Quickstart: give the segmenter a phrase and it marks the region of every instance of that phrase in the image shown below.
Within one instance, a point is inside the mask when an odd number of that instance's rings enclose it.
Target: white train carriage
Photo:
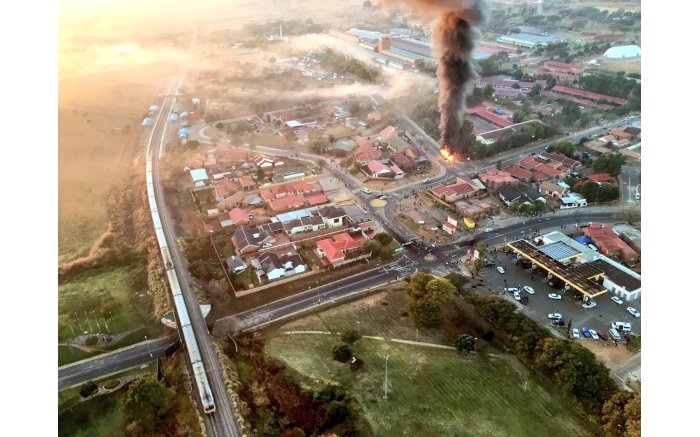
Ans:
[[[166,270],[166,275],[171,287],[171,291],[174,297],[177,296],[182,296],[182,294],[179,283],[177,279],[176,273],[174,269],[168,269],[170,270]]]
[[[151,181],[147,179],[147,194],[149,198],[149,202],[151,198],[154,199],[155,199],[155,192],[154,187]]]
[[[199,349],[196,340],[193,328],[190,324],[182,327],[182,332],[189,358],[191,364],[194,365],[202,361]]]
[[[182,295],[173,296],[173,300],[175,304],[176,309],[178,312],[178,316],[182,327],[191,325],[191,320],[190,322],[189,316],[186,310],[184,299]]]
[[[196,383],[199,391],[200,397],[204,410],[205,414],[210,414],[215,412],[216,408],[206,373],[206,372],[201,362],[193,365],[193,369]]]
[[[152,171],[152,160],[150,159],[149,158],[146,162],[146,168],[147,176],[147,180],[150,180],[150,174]]]
[[[155,229],[156,233],[157,240],[159,248],[168,247],[168,246],[163,229],[159,229]]]

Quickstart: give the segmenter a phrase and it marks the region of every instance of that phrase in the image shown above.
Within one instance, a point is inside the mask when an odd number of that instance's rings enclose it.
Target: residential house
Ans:
[[[405,171],[415,171],[417,168],[417,164],[415,160],[402,153],[397,153],[392,156],[391,159],[394,163],[400,167]]]
[[[234,226],[242,225],[246,225],[250,223],[249,215],[247,211],[241,208],[234,208],[227,213],[231,221]]]
[[[399,152],[409,158],[414,159],[414,160],[420,156],[421,156],[420,152],[414,147],[410,146],[408,146],[403,149]]]
[[[209,177],[207,174],[206,170],[202,168],[198,169],[190,170],[190,173],[193,183],[202,182],[207,182],[209,181]]]
[[[525,195],[518,189],[510,185],[505,185],[498,190],[499,196],[503,201],[509,207],[516,202],[520,201],[520,204],[525,199]]]
[[[334,235],[329,238],[321,240],[316,242],[316,248],[315,252],[319,259],[324,260],[333,265],[346,260],[348,254],[358,251],[362,248],[362,240],[356,240],[346,232]]]
[[[293,276],[306,271],[306,267],[302,259],[298,254],[291,252],[281,255],[269,252],[258,257],[255,264],[256,268],[256,274],[261,282],[265,279],[270,282],[283,278]]]
[[[569,189],[563,187],[553,182],[549,181],[544,181],[539,186],[539,192],[545,194],[554,198],[559,198],[567,196],[569,192]]]
[[[251,228],[239,227],[234,233],[233,237],[231,238],[232,244],[237,253],[242,257],[245,255],[256,253],[261,247],[270,246],[277,240],[274,236],[258,228]]]
[[[322,217],[318,215],[312,215],[312,216],[297,218],[283,224],[283,227],[286,234],[292,236],[300,233],[315,232],[325,229],[326,225]]]
[[[217,166],[211,166],[208,170],[212,177],[212,179],[217,180],[222,179],[226,176],[231,175],[231,169],[227,167]]]
[[[633,138],[634,136],[633,134],[629,133],[622,129],[614,129],[609,132],[609,134],[615,137],[618,141],[621,140],[629,140]]]
[[[546,205],[547,201],[543,194],[539,190],[532,186],[528,186],[523,192],[529,203],[535,204],[535,202],[539,201]]]
[[[397,152],[409,146],[409,143],[407,142],[402,138],[398,136],[395,136],[390,138],[385,142],[390,150]]]
[[[219,203],[224,199],[234,194],[239,191],[239,187],[234,181],[226,177],[215,186],[216,199]]]
[[[387,166],[375,160],[371,160],[367,165],[371,175],[373,178],[384,177],[388,177],[392,173],[391,169]]]
[[[398,137],[398,133],[395,127],[391,126],[386,126],[379,134],[379,141],[382,142],[386,143],[390,138],[394,137]]]
[[[378,112],[369,112],[371,113],[367,114],[367,120],[370,121],[378,122],[381,121],[382,117],[380,113]]]
[[[571,170],[576,170],[581,167],[581,162],[572,158],[570,158],[565,155],[559,153],[545,152],[540,152],[537,157],[550,161],[559,163],[564,167]]]
[[[319,194],[314,194],[306,197],[306,202],[308,206],[313,207],[311,206],[316,206],[328,203],[328,199],[326,195],[323,193],[317,193]]]
[[[240,258],[236,256],[230,256],[226,258],[226,262],[229,272],[234,275],[242,272],[246,270],[247,266],[245,262]]]
[[[514,164],[508,167],[503,170],[508,173],[513,177],[524,182],[529,182],[533,180],[534,173],[519,166]]]
[[[560,198],[561,204],[560,209],[567,209],[587,206],[587,200],[582,196],[578,193],[573,192],[569,192],[568,195]]]
[[[345,211],[333,205],[329,205],[319,209],[318,213],[323,219],[325,223],[327,228],[332,228],[339,227],[343,225],[343,219],[347,216]]]
[[[390,168],[390,170],[395,174],[394,179],[400,179],[404,178],[405,174],[401,168],[395,165],[391,165]]]
[[[439,198],[451,203],[477,195],[481,189],[477,184],[470,180],[466,179],[456,178],[455,184],[445,185],[442,184],[435,187],[431,190],[432,194]]]
[[[613,177],[610,175],[605,173],[602,173],[598,174],[593,174],[587,177],[590,181],[595,182],[599,184],[605,183],[609,183],[613,181]]]
[[[607,256],[619,257],[628,263],[636,263],[639,259],[639,254],[626,243],[617,235],[614,232],[612,226],[607,226],[600,224],[594,223],[582,229],[585,235],[588,236],[599,249],[601,253]]]
[[[494,167],[491,168],[487,169],[478,175],[479,180],[488,187],[492,189],[498,189],[505,185],[518,185],[518,180],[513,177],[510,173],[500,170]]]
[[[245,175],[238,178],[238,183],[244,191],[250,190],[255,188],[256,184],[252,177],[248,175]]]
[[[305,203],[305,198],[301,193],[296,195],[288,195],[284,197],[270,201],[268,204],[269,208],[276,214],[282,212],[288,211],[296,209],[303,207]]]

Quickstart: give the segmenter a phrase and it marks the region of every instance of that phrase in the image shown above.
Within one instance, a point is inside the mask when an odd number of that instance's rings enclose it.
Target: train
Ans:
[[[152,158],[152,151],[149,146],[146,163],[147,194],[158,245],[166,272],[167,279],[169,284],[177,316],[180,322],[181,331],[193,372],[201,404],[205,414],[213,414],[216,410],[216,405],[201,357],[200,351],[178,279],[175,271],[171,254],[165,235],[157,205],[153,173]],[[164,104],[157,119],[159,119],[165,107]]]

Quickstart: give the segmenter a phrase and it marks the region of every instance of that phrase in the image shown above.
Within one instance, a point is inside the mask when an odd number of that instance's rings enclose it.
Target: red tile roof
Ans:
[[[309,206],[314,206],[324,204],[328,202],[328,200],[325,194],[321,193],[313,195],[312,195],[306,198],[307,202]]]
[[[588,175],[588,179],[594,182],[601,182],[599,183],[609,182],[612,180],[612,176],[608,174],[602,173],[600,174],[593,174],[589,176]]]
[[[638,253],[628,245],[614,233],[611,227],[598,224],[592,224],[584,229],[584,234],[590,237],[603,254],[610,254],[619,251],[624,259],[635,259],[638,257]]]
[[[509,120],[505,118],[499,116],[486,110],[480,110],[475,113],[475,115],[497,125],[502,127],[506,127],[511,125],[514,123]]]
[[[574,88],[567,87],[556,85],[552,89],[552,91],[586,98],[594,100],[598,100],[602,99],[616,104],[623,105],[629,102],[625,99],[609,96],[602,94],[586,91]]]
[[[316,242],[318,248],[322,251],[325,256],[330,262],[334,262],[344,260],[346,257],[344,253],[338,248],[334,244],[332,239],[328,238]]]
[[[290,210],[296,208],[300,208],[304,206],[305,200],[304,195],[290,195],[282,198],[273,200],[268,203],[268,207],[269,206],[273,212],[282,212]]]
[[[241,176],[238,181],[240,185],[244,188],[249,187],[255,187],[255,183],[251,176],[247,175],[243,176]]]
[[[244,223],[248,223],[249,219],[248,218],[248,214],[246,210],[239,208],[235,208],[228,212],[229,216],[234,225]]]
[[[528,180],[530,180],[533,175],[530,171],[524,169],[516,165],[512,165],[504,169],[504,171],[512,175],[513,177]]]

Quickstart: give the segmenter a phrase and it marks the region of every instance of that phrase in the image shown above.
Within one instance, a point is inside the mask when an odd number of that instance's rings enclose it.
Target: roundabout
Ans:
[[[378,208],[384,207],[387,203],[386,200],[376,199],[374,199],[370,201],[370,205],[373,207]]]
[[[424,260],[429,262],[433,262],[437,259],[435,255],[429,254],[424,257]]]

